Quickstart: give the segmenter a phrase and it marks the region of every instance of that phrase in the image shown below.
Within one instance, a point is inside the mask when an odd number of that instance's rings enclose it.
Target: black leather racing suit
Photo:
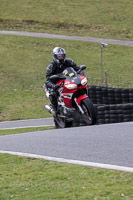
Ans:
[[[52,82],[49,78],[50,78],[50,76],[61,73],[62,72],[68,67],[72,67],[75,71],[78,71],[80,69],[73,60],[66,58],[63,64],[59,66],[54,62],[54,61],[49,64],[46,71],[46,83],[45,81],[46,86],[49,91],[50,95],[49,97],[51,101],[53,107],[56,108],[57,106],[57,96],[55,90],[54,92],[54,87],[56,84]]]

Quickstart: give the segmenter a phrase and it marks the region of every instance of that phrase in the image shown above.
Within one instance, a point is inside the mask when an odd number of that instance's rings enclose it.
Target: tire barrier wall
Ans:
[[[120,104],[129,103],[133,103],[133,89],[131,88],[112,88],[97,86],[90,86],[92,85],[88,86],[88,95],[94,104]]]
[[[93,103],[94,104],[97,115],[97,124],[104,124],[113,123],[126,122],[133,121],[133,89],[131,88],[111,88],[99,86],[89,85],[88,88],[88,95]],[[81,118],[77,117],[77,119],[73,121],[73,126],[81,126],[86,125]]]
[[[97,124],[102,124],[113,123],[124,122],[133,121],[133,89],[131,88],[111,88],[99,86],[94,86],[92,85],[88,86],[88,95],[92,101],[95,106],[95,107],[97,114]]]
[[[97,117],[97,124],[102,124],[113,123],[126,122],[133,121],[133,103],[130,103],[126,104],[116,104],[96,106],[95,109],[96,107]]]

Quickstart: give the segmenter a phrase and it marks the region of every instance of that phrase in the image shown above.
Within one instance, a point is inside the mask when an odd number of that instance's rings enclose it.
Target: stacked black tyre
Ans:
[[[111,123],[126,122],[133,121],[133,89],[131,88],[112,88],[96,86],[89,86],[88,95],[92,101],[95,105],[96,110],[97,114],[97,124],[104,124]]]
[[[88,95],[90,99],[91,99],[94,104],[97,104],[97,100],[96,91],[96,86],[90,85],[88,88]]]
[[[129,103],[133,103],[133,89],[131,88],[112,88],[97,86],[93,86],[91,85],[87,87],[89,88],[88,91],[88,95],[94,104],[120,104]]]
[[[98,106],[97,109],[97,123],[100,124],[112,123],[125,122],[133,121],[133,103],[130,103],[126,104],[122,104],[110,105],[106,105]]]
[[[133,103],[133,89],[129,89],[129,102],[132,103]]]
[[[115,97],[115,104],[122,104],[122,89],[118,88],[116,88],[114,89]]]

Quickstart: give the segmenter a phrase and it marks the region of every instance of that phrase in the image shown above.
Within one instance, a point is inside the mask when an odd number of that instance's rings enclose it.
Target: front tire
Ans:
[[[91,125],[97,124],[96,123],[96,118],[97,120],[96,113],[95,109],[93,105],[93,104],[89,98],[86,98],[82,100],[81,103],[81,108],[83,109],[84,113],[83,115],[82,113],[83,120],[84,120],[86,124]]]
[[[72,125],[72,121],[66,121],[66,119],[56,116],[57,117],[54,117],[55,128],[59,129],[60,128],[65,128],[73,126]]]

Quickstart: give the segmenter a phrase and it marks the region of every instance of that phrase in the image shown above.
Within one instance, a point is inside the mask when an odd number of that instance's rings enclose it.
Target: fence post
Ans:
[[[107,72],[105,70],[105,86],[108,87],[107,78]]]
[[[101,43],[101,84],[103,87],[103,48],[106,48],[108,44],[105,43]]]
[[[127,88],[129,88],[129,83],[127,79]]]
[[[10,72],[8,70],[8,79],[10,79]]]
[[[116,78],[116,83],[119,88],[119,81],[118,74]]]
[[[22,80],[22,90],[24,90],[24,79],[22,77],[21,82]]]

